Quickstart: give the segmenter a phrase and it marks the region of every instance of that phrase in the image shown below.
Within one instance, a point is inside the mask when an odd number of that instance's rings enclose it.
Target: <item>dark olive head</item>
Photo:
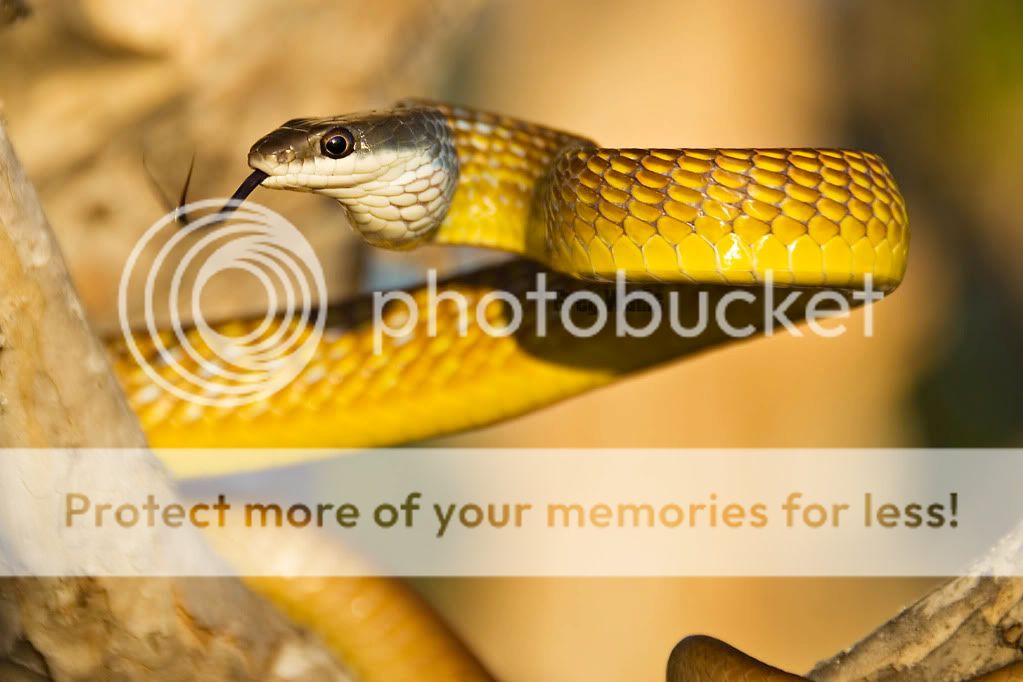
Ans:
[[[455,188],[459,172],[452,131],[443,113],[430,106],[398,106],[393,109],[326,118],[310,118],[290,120],[255,143],[249,152],[249,165],[264,176],[255,176],[263,187],[319,193],[335,198],[346,208],[351,223],[372,243],[390,246],[408,245],[422,239],[439,226],[445,215]]]

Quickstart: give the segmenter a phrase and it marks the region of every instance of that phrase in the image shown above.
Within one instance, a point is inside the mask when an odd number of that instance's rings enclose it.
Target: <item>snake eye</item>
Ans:
[[[336,128],[326,133],[321,140],[321,148],[324,155],[334,159],[340,159],[350,154],[354,149],[354,138],[349,130],[342,128]]]

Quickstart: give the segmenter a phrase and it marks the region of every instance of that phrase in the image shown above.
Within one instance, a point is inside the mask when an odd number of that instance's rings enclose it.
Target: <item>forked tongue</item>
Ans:
[[[225,219],[229,214],[239,207],[252,192],[268,177],[268,173],[260,170],[254,170],[241,184],[223,208],[219,211],[221,220]]]

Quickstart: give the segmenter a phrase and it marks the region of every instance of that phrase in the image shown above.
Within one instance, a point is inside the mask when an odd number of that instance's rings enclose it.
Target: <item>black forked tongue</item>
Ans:
[[[251,174],[244,180],[225,205],[219,210],[217,219],[206,226],[211,226],[223,221],[244,202],[247,197],[267,178],[268,174],[260,170],[254,170]],[[184,209],[187,202],[187,195],[191,179],[192,171],[191,166],[179,200],[177,222],[183,226],[188,226],[190,222],[188,213]]]
[[[245,200],[270,174],[257,169],[252,172],[241,184],[223,208],[219,211],[221,220],[225,219],[228,215],[240,206]]]

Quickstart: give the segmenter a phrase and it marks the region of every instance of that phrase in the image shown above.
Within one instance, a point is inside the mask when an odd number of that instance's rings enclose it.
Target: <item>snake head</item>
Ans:
[[[260,139],[250,149],[248,162],[264,187],[318,193],[334,198],[345,208],[351,223],[369,243],[390,248],[408,248],[423,240],[441,224],[445,216],[457,183],[458,165],[452,134],[444,116],[436,109],[425,106],[400,106],[394,109],[326,118],[293,119]]]

